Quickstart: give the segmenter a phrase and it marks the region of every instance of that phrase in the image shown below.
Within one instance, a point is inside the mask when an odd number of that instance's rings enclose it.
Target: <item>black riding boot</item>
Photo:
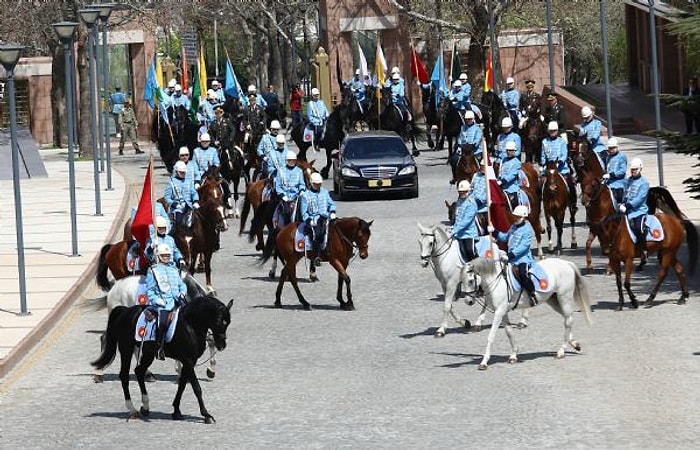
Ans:
[[[165,360],[165,352],[164,348],[165,344],[165,338],[167,333],[168,319],[169,311],[164,311],[162,310],[158,312],[158,321],[156,333],[156,342],[158,342],[158,349],[156,355],[157,359],[161,360]]]
[[[535,295],[535,288],[533,283],[528,274],[527,264],[518,264],[518,273],[520,282],[523,288],[529,296],[530,300],[530,305],[533,307],[537,305],[538,301]]]

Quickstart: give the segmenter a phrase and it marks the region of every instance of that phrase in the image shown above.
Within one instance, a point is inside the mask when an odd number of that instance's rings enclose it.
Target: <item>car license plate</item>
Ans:
[[[371,188],[375,187],[379,188],[384,187],[390,187],[393,180],[389,179],[384,179],[386,180],[369,180],[367,185]]]

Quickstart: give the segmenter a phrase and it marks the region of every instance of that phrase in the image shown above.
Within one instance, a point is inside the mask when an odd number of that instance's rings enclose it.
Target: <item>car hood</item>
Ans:
[[[403,157],[399,156],[386,156],[379,158],[361,158],[343,159],[343,165],[350,165],[358,167],[375,166],[380,165],[403,166],[413,164],[413,159],[409,154]]]

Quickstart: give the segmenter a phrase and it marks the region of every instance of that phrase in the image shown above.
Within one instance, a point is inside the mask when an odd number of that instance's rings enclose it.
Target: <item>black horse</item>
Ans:
[[[501,120],[506,117],[510,117],[508,112],[499,96],[492,91],[485,91],[482,95],[481,101],[478,105],[482,113],[482,122],[484,125],[484,136],[489,150],[493,151],[497,137],[501,132]]]
[[[432,83],[428,85],[423,85],[421,88],[421,92],[424,117],[425,117],[427,138],[428,147],[431,149],[435,148],[435,143],[432,137],[432,131],[433,129],[437,130],[435,138],[436,142],[440,140],[440,129],[439,131],[440,118],[438,108],[436,101],[436,91]]]
[[[448,160],[452,161],[452,155],[454,150],[453,141],[456,143],[456,139],[459,135],[464,122],[463,116],[450,100],[446,98],[443,100],[441,109],[442,113],[442,116],[440,120],[440,137],[437,146],[437,150],[442,150],[446,138],[448,142]]]
[[[184,146],[188,147],[191,153],[198,145],[197,136],[197,125],[192,122],[190,118],[190,111],[183,106],[179,106],[176,108],[170,107],[166,109],[165,118],[160,111],[155,111],[152,123],[151,135],[151,139],[156,145],[168,172],[172,173],[173,167],[178,158],[179,149]]]
[[[239,123],[238,128],[243,134],[241,145],[246,159],[246,164],[244,169],[246,180],[252,179],[252,171],[261,170],[262,161],[258,161],[257,151],[257,147],[262,137],[266,130],[266,124],[267,120],[264,108],[251,106],[243,109]]]
[[[359,131],[369,127],[366,117],[368,112],[368,108],[373,97],[374,88],[368,87],[365,91],[365,98],[363,102],[358,102],[354,95],[350,86],[343,83],[341,86],[341,100],[339,104],[339,108],[343,124],[344,133],[349,133],[355,131]]]
[[[174,410],[172,416],[173,420],[182,420],[183,416],[180,410],[180,403],[186,384],[190,383],[197,398],[201,413],[207,423],[216,422],[203,403],[202,390],[194,370],[196,361],[204,353],[207,343],[207,332],[211,330],[216,348],[219,352],[226,348],[226,331],[231,321],[230,312],[233,300],[226,305],[211,295],[197,298],[181,308],[177,325],[172,340],[165,344],[165,355],[182,363],[177,392],[173,401]],[[91,364],[100,370],[109,365],[115,357],[118,347],[121,357],[120,378],[125,399],[131,418],[138,417],[139,413],[133,405],[129,390],[129,373],[133,352],[137,344],[141,347],[140,363],[134,369],[142,396],[141,416],[148,416],[150,412],[145,381],[145,373],[154,360],[158,344],[154,341],[139,343],[134,338],[137,320],[144,308],[138,305],[130,307],[119,306],[110,312],[106,334],[106,344],[99,358]]]
[[[343,108],[338,104],[328,117],[326,121],[325,128],[319,147],[325,149],[326,159],[325,165],[320,172],[324,179],[328,178],[332,163],[333,152],[339,148],[341,143],[345,136],[343,120]],[[297,156],[299,160],[308,160],[307,150],[311,147],[311,142],[304,142],[303,138],[304,130],[306,124],[300,123],[294,126],[291,131],[291,138],[300,150]]]
[[[400,112],[397,106],[392,103],[391,87],[382,88],[380,100],[375,98],[370,106],[370,110],[368,116],[368,120],[372,128],[396,132],[400,136],[406,141],[410,139],[412,146],[412,152],[414,156],[418,156],[419,152],[416,146],[416,138],[423,134],[423,130],[416,126],[413,118],[408,119],[408,114]],[[378,108],[377,103],[379,105],[380,114],[376,113]]]

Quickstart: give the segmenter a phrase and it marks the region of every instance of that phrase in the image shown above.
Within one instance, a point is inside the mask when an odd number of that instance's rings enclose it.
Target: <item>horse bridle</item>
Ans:
[[[361,251],[361,250],[365,250],[368,249],[369,245],[368,244],[362,245],[360,245],[354,241],[350,239],[336,226],[334,226],[334,228],[339,235],[342,241],[349,245],[352,249],[356,248]],[[355,236],[354,234],[353,239]]]
[[[454,237],[451,237],[438,249],[435,248],[435,240],[434,238],[431,247],[431,251],[429,255],[421,255],[421,261],[430,261],[434,257],[439,257],[445,254],[449,250],[453,240],[454,240]],[[435,238],[435,234],[434,232],[429,233],[421,232],[421,236],[430,236]]]

